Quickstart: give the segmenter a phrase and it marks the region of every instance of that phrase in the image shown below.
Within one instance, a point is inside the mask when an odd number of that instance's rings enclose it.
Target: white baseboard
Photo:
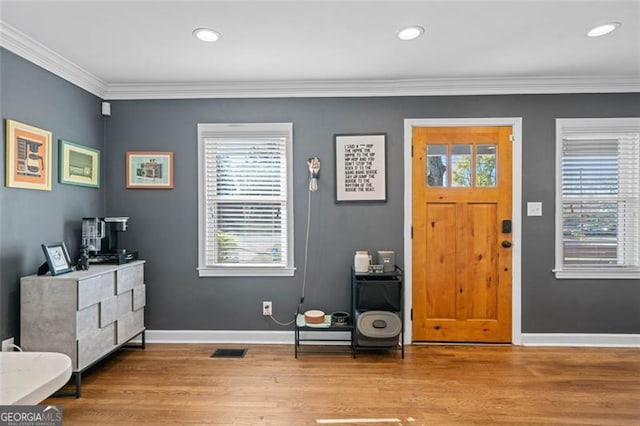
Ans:
[[[150,343],[232,343],[255,344],[294,344],[294,331],[285,331],[227,330],[146,330],[146,341]]]
[[[522,333],[522,346],[548,346],[571,347],[623,347],[640,348],[640,334],[579,334],[557,333]]]
[[[226,343],[249,344],[294,344],[294,331],[263,331],[243,330],[239,331],[227,330],[146,330],[146,334],[145,338],[147,343]],[[305,339],[305,344],[320,344],[345,345],[349,342],[328,342],[322,340],[329,338],[326,332],[301,332],[301,338]],[[339,331],[331,332],[330,338],[337,339],[348,340],[350,337],[348,332]],[[133,343],[140,343],[141,339],[138,337],[132,340]],[[315,339],[310,342],[309,339]]]
[[[249,344],[294,344],[294,331],[218,330],[146,330],[146,342],[151,343],[226,343]],[[522,333],[522,346],[588,347],[621,347],[640,348],[640,334],[580,334],[558,333]],[[331,339],[343,339],[346,342],[322,341],[328,337],[326,332],[320,331],[318,332],[302,332],[301,337],[305,339],[304,344],[346,345],[350,333],[341,331],[331,332]],[[131,341],[138,344],[141,338],[137,338]]]

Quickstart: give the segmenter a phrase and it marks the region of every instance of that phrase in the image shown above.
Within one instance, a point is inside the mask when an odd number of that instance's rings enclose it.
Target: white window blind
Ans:
[[[560,139],[559,180],[559,222],[557,229],[556,275],[560,272],[559,277],[578,278],[600,277],[617,278],[640,278],[640,132],[617,132],[615,128],[608,132],[564,132]]]
[[[200,275],[290,275],[292,271],[292,227],[289,166],[290,134],[268,125],[241,125],[229,127],[224,125],[199,125],[207,126],[200,136],[201,156],[200,257]]]

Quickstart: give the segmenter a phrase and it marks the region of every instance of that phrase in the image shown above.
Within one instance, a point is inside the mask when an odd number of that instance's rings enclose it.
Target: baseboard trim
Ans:
[[[294,344],[294,331],[230,330],[146,330],[146,343],[221,343],[256,344]],[[560,333],[522,333],[521,346],[587,347],[619,347],[640,348],[640,334],[582,334]],[[349,344],[344,342],[325,341],[328,337],[326,332],[322,331],[314,332],[301,332],[301,337],[305,340],[304,344],[342,345]],[[331,333],[331,338],[349,340],[349,332],[336,331]],[[139,337],[131,341],[135,343],[141,342]]]
[[[621,347],[640,348],[640,334],[580,334],[558,333],[522,333],[522,346],[547,346],[570,347]]]
[[[293,331],[269,331],[247,330],[146,330],[146,341],[149,343],[232,343],[255,344],[294,344],[294,335]]]
[[[221,343],[254,344],[294,344],[294,331],[288,331],[227,330],[146,330],[146,342],[151,343]],[[328,342],[323,339],[329,338],[326,332],[310,332],[301,332],[301,338],[305,339],[304,344],[343,345],[349,344],[347,342]],[[331,338],[348,340],[350,337],[348,332],[336,331],[338,332],[331,332]],[[138,337],[131,342],[140,343],[141,339]]]

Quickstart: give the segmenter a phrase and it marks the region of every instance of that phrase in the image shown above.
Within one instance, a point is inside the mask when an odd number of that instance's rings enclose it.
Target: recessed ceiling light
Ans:
[[[425,31],[424,27],[418,26],[410,26],[403,29],[398,32],[397,37],[402,40],[412,40],[422,35]]]
[[[597,37],[605,35],[615,30],[619,27],[621,26],[621,24],[617,22],[613,22],[598,26],[590,30],[587,35],[590,37]]]
[[[221,34],[213,30],[206,28],[197,28],[192,32],[193,36],[202,41],[207,42],[214,42],[218,40],[221,36]]]

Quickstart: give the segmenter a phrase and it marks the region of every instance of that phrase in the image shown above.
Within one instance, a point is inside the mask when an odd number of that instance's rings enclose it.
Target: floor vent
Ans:
[[[243,358],[248,350],[246,349],[218,349],[209,357],[214,358]]]

